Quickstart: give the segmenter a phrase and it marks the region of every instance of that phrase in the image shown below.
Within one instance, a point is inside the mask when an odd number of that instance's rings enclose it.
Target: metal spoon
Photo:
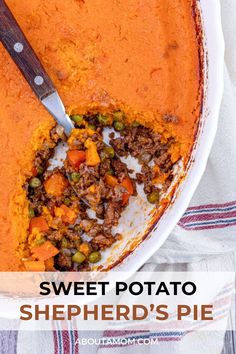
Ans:
[[[10,10],[4,0],[0,0],[0,40],[22,73],[36,95],[41,102],[60,125],[62,125],[67,136],[69,135],[74,126],[68,115],[65,113],[65,108],[59,95],[49,76],[46,72],[36,54],[28,41],[22,31]]]

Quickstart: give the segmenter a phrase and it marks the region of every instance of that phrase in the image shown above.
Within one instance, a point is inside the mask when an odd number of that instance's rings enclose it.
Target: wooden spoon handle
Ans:
[[[6,4],[4,0],[0,0],[0,39],[6,49],[20,70],[35,93],[37,97],[41,100],[56,91],[56,90],[52,82],[39,60],[33,49],[27,40],[25,36],[19,26],[10,10]]]

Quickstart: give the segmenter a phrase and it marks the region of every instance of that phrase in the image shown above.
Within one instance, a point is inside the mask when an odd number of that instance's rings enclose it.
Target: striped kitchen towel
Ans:
[[[218,204],[211,204],[192,207],[188,208],[184,215],[180,221],[178,225],[187,230],[206,230],[218,228],[224,228],[230,226],[236,226],[236,201],[226,203]]]

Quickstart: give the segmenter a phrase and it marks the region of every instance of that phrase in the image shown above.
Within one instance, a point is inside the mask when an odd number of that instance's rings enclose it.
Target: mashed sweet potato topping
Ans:
[[[144,1],[130,0],[70,0],[66,1],[46,0],[8,0],[7,3],[55,84],[70,114],[77,113],[83,114],[95,111],[107,113],[118,110],[123,111],[129,121],[136,120],[162,134],[165,139],[172,137],[177,141],[172,151],[172,159],[176,161],[181,157],[186,163],[193,143],[199,116],[201,95],[199,43],[194,14],[194,0],[148,0]],[[21,256],[26,254],[25,243],[29,223],[28,214],[28,203],[22,186],[31,173],[35,153],[49,137],[49,131],[55,123],[36,98],[4,48],[0,45],[0,146],[1,150],[0,187],[0,221],[1,227],[0,250],[0,270],[22,270]]]

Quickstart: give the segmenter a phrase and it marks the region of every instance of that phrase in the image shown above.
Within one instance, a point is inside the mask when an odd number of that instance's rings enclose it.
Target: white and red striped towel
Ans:
[[[144,267],[144,270],[187,270],[196,271],[219,270],[235,270],[236,230],[236,81],[236,0],[221,0],[223,25],[226,43],[225,72],[225,91],[222,105],[218,131],[205,174],[193,198],[190,206],[171,235],[163,246],[150,260]],[[29,353],[38,354],[50,354],[95,353],[104,354],[110,351],[121,354],[138,353],[154,353],[173,354],[194,353],[203,354],[207,353],[216,354],[221,353],[224,336],[224,332],[203,332],[194,331],[186,333],[178,332],[168,332],[154,333],[149,331],[143,332],[84,332],[80,329],[74,330],[69,327],[63,331],[58,331],[61,324],[57,323],[54,331],[48,332],[18,332],[0,333],[0,354],[25,354]],[[104,345],[98,344],[98,338],[115,339],[136,338],[132,345],[122,345],[116,344]],[[218,301],[219,314],[226,316],[229,314],[224,312],[226,300],[228,295],[227,290]],[[138,345],[138,338],[159,338],[158,344],[152,345]],[[78,339],[89,338],[97,339],[97,344],[84,346],[78,343]]]

